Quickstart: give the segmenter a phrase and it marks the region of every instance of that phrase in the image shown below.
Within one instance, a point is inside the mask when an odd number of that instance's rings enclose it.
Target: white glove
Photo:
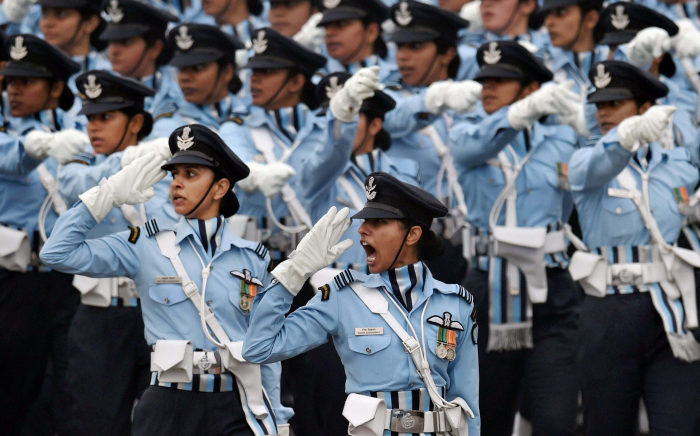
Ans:
[[[529,127],[540,118],[546,115],[554,114],[565,117],[570,116],[578,110],[581,105],[581,97],[572,91],[575,85],[573,81],[568,80],[560,84],[555,84],[541,88],[527,97],[512,104],[509,109],[507,114],[509,122],[514,129],[519,130]]]
[[[676,57],[681,58],[689,57],[694,58],[700,54],[700,32],[691,20],[687,19],[683,19],[676,22],[679,28],[678,34],[671,39],[672,45],[674,49]]]
[[[481,95],[482,85],[475,81],[469,80],[465,80],[460,82],[452,82],[445,97],[445,105],[459,114],[474,111],[477,103],[480,99]]]
[[[238,182],[237,185],[247,192],[259,191],[267,197],[276,197],[292,175],[296,175],[294,168],[282,162],[275,162],[267,165],[263,165],[256,162],[250,162],[246,164],[250,168],[250,173],[248,177]]]
[[[325,27],[319,27],[318,23],[322,20],[323,14],[319,12],[310,17],[308,21],[304,24],[298,33],[293,36],[294,40],[301,45],[312,51],[318,51],[324,42],[325,36]]]
[[[376,90],[380,89],[379,76],[380,66],[374,66],[372,67],[362,68],[346,81],[341,90],[337,92],[330,101],[329,107],[333,115],[339,120],[343,122],[350,122],[354,120],[360,110],[363,100],[373,97]]]
[[[290,424],[278,424],[277,426],[278,432],[278,436],[290,436]]]
[[[466,29],[470,33],[480,33],[483,29],[483,25],[482,18],[480,10],[481,0],[472,0],[467,3],[461,8],[460,13],[460,17],[468,21],[470,26]]]
[[[425,95],[424,104],[428,112],[436,115],[441,113],[450,108],[448,108],[445,102],[450,89],[453,84],[452,80],[446,80],[433,83],[429,85]]]
[[[24,140],[24,148],[27,154],[32,157],[39,160],[43,160],[50,156],[56,159],[59,163],[64,164],[74,158],[76,154],[84,150],[90,142],[89,137],[84,133],[75,129],[68,130],[52,133],[35,130],[29,133]]]
[[[97,186],[87,191],[79,196],[98,223],[108,215],[113,208],[126,204],[139,204],[146,201],[156,194],[152,186],[164,178],[166,174],[160,167],[166,163],[165,159],[151,152],[139,158]]]
[[[3,0],[2,5],[3,11],[6,17],[10,22],[19,24],[24,20],[29,13],[32,6],[37,0]]]
[[[167,161],[172,158],[168,142],[168,138],[163,137],[140,143],[136,145],[127,147],[123,152],[121,162],[123,168],[129,165],[137,159],[145,155],[153,152],[159,157]]]
[[[656,27],[651,27],[640,30],[631,42],[628,43],[628,51],[627,56],[630,64],[646,70],[651,64],[654,59],[661,56],[671,49],[671,39],[667,31]]]
[[[583,104],[577,105],[577,109],[569,114],[559,116],[559,121],[561,124],[571,126],[575,130],[578,135],[588,138],[591,135],[587,127],[585,111],[585,108]]]
[[[351,220],[347,218],[349,214],[349,208],[344,208],[339,213],[334,205],[314,226],[311,230],[302,240],[286,261],[277,266],[271,273],[289,292],[296,296],[306,280],[319,270],[326,267],[336,260],[349,248],[353,245],[353,241],[349,239],[338,242],[343,235],[351,225]]]
[[[630,117],[622,121],[618,127],[618,135],[620,143],[625,149],[631,152],[637,151],[642,143],[649,143],[659,140],[667,127],[671,121],[671,116],[677,109],[672,106],[653,106],[642,115]]]

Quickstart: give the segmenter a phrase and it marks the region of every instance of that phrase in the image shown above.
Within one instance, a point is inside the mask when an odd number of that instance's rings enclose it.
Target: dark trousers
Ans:
[[[582,363],[583,375],[584,427],[587,435],[604,436],[626,436],[636,434],[639,399],[643,398],[648,414],[651,436],[691,436],[697,419],[698,403],[700,399],[700,362],[687,363],[673,357],[660,317],[653,306],[650,295],[646,293],[613,296],[602,299],[588,297],[583,305],[582,326],[585,333]]]
[[[0,271],[0,375],[0,411],[0,434],[18,435],[33,404],[37,401],[46,377],[47,362],[51,359],[51,390],[46,393],[51,397],[46,400],[49,404],[55,428],[52,433],[65,433],[62,429],[69,417],[69,397],[66,386],[66,376],[68,356],[67,334],[69,326],[79,302],[79,292],[72,287],[72,276],[54,271],[46,273],[33,272],[23,273]],[[47,410],[37,406],[39,410]]]
[[[474,295],[479,326],[480,404],[482,434],[490,436],[508,436],[512,434],[514,417],[517,410],[532,423],[534,436],[574,435],[579,386],[579,370],[577,359],[580,347],[579,320],[581,293],[577,284],[573,282],[567,271],[559,269],[548,269],[547,274],[549,291],[546,303],[533,305],[533,350],[527,350],[486,352],[489,330],[489,306],[488,273],[471,269],[462,285]]]
[[[141,396],[149,384],[151,374],[150,369],[150,350],[144,338],[144,326],[140,307],[111,307],[105,308],[81,305],[78,310],[69,331],[70,356],[69,361],[68,386],[73,397],[72,408],[73,430],[71,435],[78,436],[102,435],[107,436],[128,436],[131,432],[131,415],[135,400]]]
[[[135,410],[132,436],[254,436],[246,421],[237,388],[230,392],[217,393],[194,392],[155,386],[149,386],[138,403]]]

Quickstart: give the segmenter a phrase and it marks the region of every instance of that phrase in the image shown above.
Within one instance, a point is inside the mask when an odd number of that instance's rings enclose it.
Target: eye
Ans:
[[[196,173],[190,170],[189,172],[188,170],[187,176],[191,178],[196,176]]]

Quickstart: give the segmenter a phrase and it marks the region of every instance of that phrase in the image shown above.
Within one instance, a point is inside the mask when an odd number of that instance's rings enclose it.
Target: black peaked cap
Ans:
[[[73,75],[80,71],[80,65],[61,51],[44,40],[32,34],[22,34],[5,37],[5,48],[10,58],[2,72],[3,76],[52,78],[66,82]]]
[[[103,70],[92,70],[82,74],[76,78],[76,85],[80,93],[83,104],[80,114],[88,115],[132,108],[143,111],[145,98],[154,96],[156,91],[133,79],[119,76]]]
[[[670,19],[654,10],[640,4],[624,2],[618,2],[609,5],[601,11],[599,25],[604,33],[603,39],[598,43],[604,45],[618,45],[630,42],[640,30],[650,27],[657,27],[666,30],[670,36],[676,35],[679,30],[678,26]]]
[[[459,30],[469,27],[469,22],[463,19],[457,15],[442,8],[413,0],[402,0],[391,7],[390,14],[392,21],[397,25],[397,29],[387,39],[397,43],[406,43],[437,40],[441,40],[456,44],[459,38]]]
[[[632,99],[652,102],[667,95],[669,90],[664,84],[651,74],[625,62],[614,60],[608,60],[596,64],[589,74],[590,80],[597,89],[588,96],[588,102],[592,103]]]
[[[475,78],[476,81],[482,81],[489,78],[500,78],[522,80],[529,80],[542,83],[552,80],[553,76],[552,72],[536,57],[526,48],[517,42],[513,41],[493,41],[483,44],[477,51],[477,61],[481,69]]]
[[[344,20],[368,18],[372,22],[381,23],[387,19],[389,15],[389,8],[380,0],[323,0],[323,5],[325,9],[323,13],[323,17],[319,24],[323,26],[333,22]]]
[[[208,63],[224,59],[228,60],[235,64],[235,51],[246,47],[234,36],[229,35],[215,26],[201,24],[187,23],[175,27],[168,33],[168,42],[174,51],[174,55],[169,64],[178,68]]]
[[[246,68],[253,69],[297,69],[307,76],[311,76],[319,69],[325,66],[327,62],[326,58],[304,47],[292,39],[283,35],[271,28],[265,27],[254,31],[254,36],[252,42],[255,55],[249,59]]]
[[[136,0],[109,0],[105,3],[104,10],[111,19],[105,30],[100,35],[101,40],[109,41],[122,40],[131,38],[141,36],[152,30],[156,31],[165,38],[165,32],[169,22],[178,22],[178,17],[164,10]]]

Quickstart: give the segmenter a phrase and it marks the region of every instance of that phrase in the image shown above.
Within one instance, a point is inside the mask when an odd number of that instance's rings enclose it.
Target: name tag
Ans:
[[[383,327],[366,327],[364,328],[356,328],[355,331],[355,336],[360,336],[379,335],[383,335],[384,330]]]
[[[178,276],[156,276],[155,280],[156,284],[182,284],[182,277]]]

